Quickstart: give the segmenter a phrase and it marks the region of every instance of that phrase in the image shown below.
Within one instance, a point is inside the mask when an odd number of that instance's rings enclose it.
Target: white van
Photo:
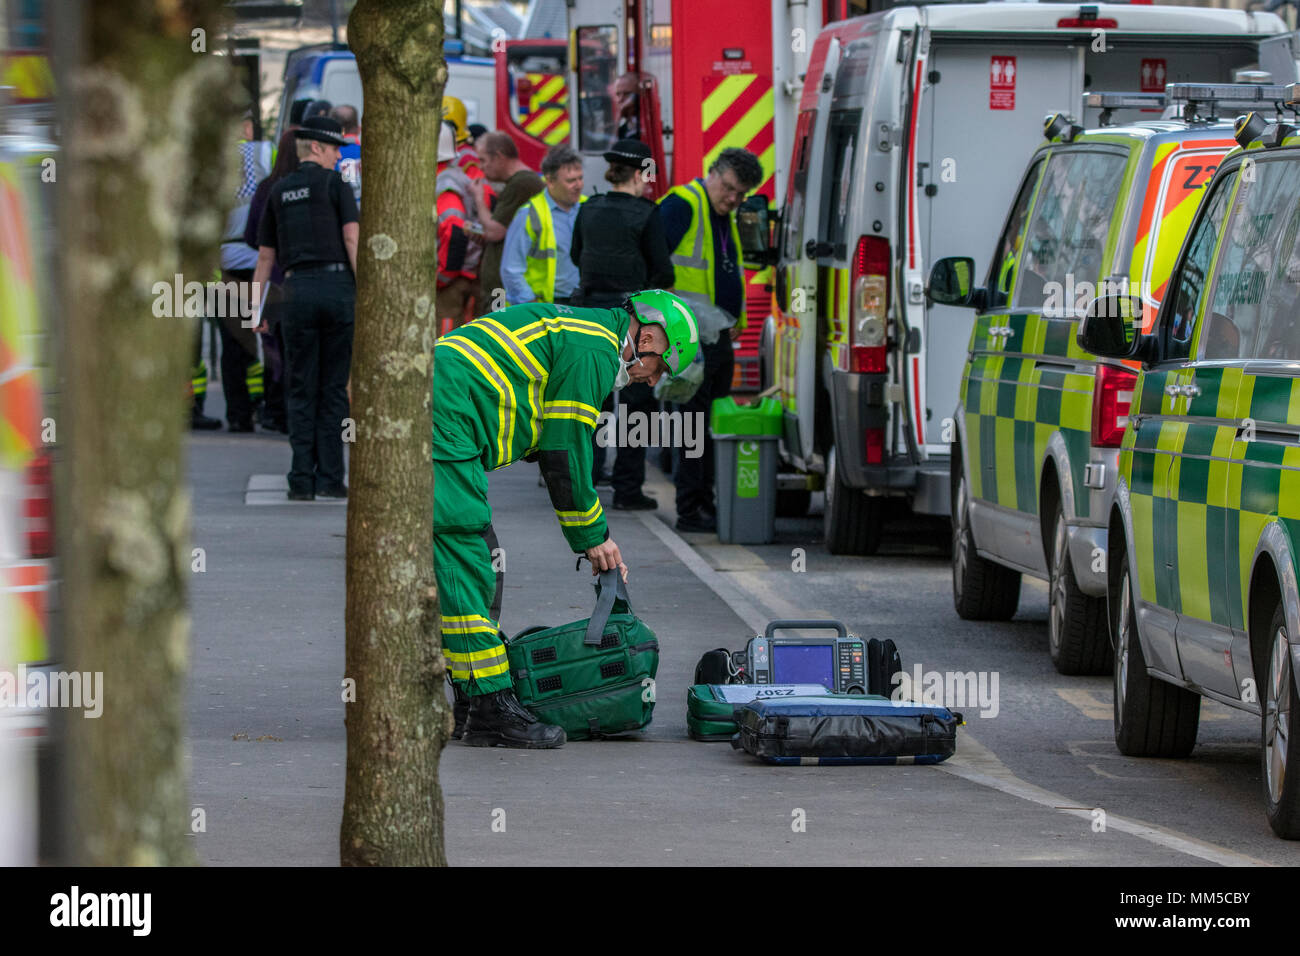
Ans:
[[[952,420],[972,326],[970,310],[927,304],[925,282],[931,263],[944,256],[975,253],[975,275],[983,275],[1026,158],[1041,141],[1043,117],[1064,108],[1085,126],[1099,125],[1097,111],[1077,107],[1088,89],[1155,91],[1175,81],[1231,81],[1238,70],[1259,67],[1261,40],[1284,36],[1285,23],[1273,14],[1170,6],[991,3],[899,7],[829,25],[815,39],[800,103],[777,248],[768,253],[778,263],[774,313],[766,322],[760,351],[764,386],[778,386],[785,411],[781,456],[786,469],[778,501],[786,512],[806,510],[810,489],[826,488],[824,539],[831,553],[874,553],[879,542],[885,496],[906,497],[917,513],[948,515]],[[1115,111],[1113,122],[1154,118],[1134,108]],[[1268,58],[1295,70],[1295,59],[1280,55]],[[1293,82],[1292,75],[1271,77],[1275,83]]]

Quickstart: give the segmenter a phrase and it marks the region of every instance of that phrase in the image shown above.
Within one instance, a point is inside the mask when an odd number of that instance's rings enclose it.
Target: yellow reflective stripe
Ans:
[[[500,398],[498,405],[499,418],[497,440],[498,452],[497,465],[510,461],[510,450],[513,446],[515,406],[513,390],[504,374],[492,359],[476,345],[463,336],[445,338],[439,344],[453,349],[464,355],[496,389]]]
[[[556,510],[556,514],[562,526],[585,526],[595,523],[603,514],[599,500],[590,508],[584,512]]]
[[[495,635],[499,629],[495,621],[478,615],[471,615],[467,616],[443,616],[443,633],[470,633],[487,632]]]
[[[566,331],[597,336],[606,339],[616,348],[620,345],[615,333],[597,323],[565,316],[559,316],[540,320],[523,327],[515,332],[522,345],[536,340],[549,332]]]
[[[511,330],[497,321],[488,317],[479,319],[474,325],[493,338],[510,356],[529,380],[529,390],[528,394],[530,410],[529,419],[530,439],[530,447],[537,445],[540,437],[539,415],[545,386],[548,379],[548,374]]]
[[[505,645],[500,643],[492,647],[472,652],[466,652],[444,651],[445,656],[450,660],[459,663],[484,661],[506,653]]]
[[[544,418],[564,418],[577,420],[594,427],[598,424],[600,411],[594,407],[577,401],[567,400],[557,400],[544,403]]]

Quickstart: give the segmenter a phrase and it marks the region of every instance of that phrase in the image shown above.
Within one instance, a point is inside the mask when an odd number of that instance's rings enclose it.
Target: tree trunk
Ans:
[[[348,39],[356,55],[365,97],[362,149],[363,198],[352,385],[352,414],[357,425],[351,452],[348,524],[345,701],[354,680],[355,699],[346,703],[347,771],[339,854],[343,865],[444,865],[442,796],[437,780],[438,756],[451,731],[451,714],[445,699],[432,545],[431,391],[436,289],[436,153],[445,73],[442,0],[358,0],[349,20]]]
[[[68,464],[56,480],[61,490],[58,549],[63,563],[67,669],[102,674],[102,717],[84,720],[78,711],[67,718],[71,863],[95,865],[193,863],[183,737],[189,638],[186,587],[191,572],[190,507],[182,451],[190,411],[186,395],[195,319],[157,313],[154,283],[210,279],[233,185],[223,177],[237,135],[229,64],[209,51],[221,0],[165,4],[150,0],[85,4],[84,56],[61,91],[70,100],[66,163],[60,159],[57,186],[61,208],[66,317],[63,351],[65,422],[57,430]]]

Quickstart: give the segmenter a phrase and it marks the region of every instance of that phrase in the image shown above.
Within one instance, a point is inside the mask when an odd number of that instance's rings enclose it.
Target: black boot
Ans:
[[[463,741],[468,746],[502,746],[526,749],[551,749],[563,746],[567,738],[562,728],[542,723],[519,703],[512,690],[471,697]]]
[[[470,699],[458,685],[453,684],[453,692],[454,696],[453,705],[454,728],[451,737],[455,740],[462,740],[470,706]]]

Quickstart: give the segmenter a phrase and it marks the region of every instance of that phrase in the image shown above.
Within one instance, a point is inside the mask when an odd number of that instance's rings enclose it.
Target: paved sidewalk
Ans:
[[[517,751],[448,745],[441,762],[448,859],[454,864],[837,864],[1053,862],[1114,863],[1133,861],[1131,842],[1088,839],[1086,825],[930,767],[772,768],[718,743],[694,743],[685,734],[685,696],[699,654],[714,647],[742,647],[750,628],[678,556],[693,554],[665,523],[653,534],[642,515],[606,511],[631,570],[629,588],[634,608],[658,634],[662,652],[655,721],[636,739],[571,743],[559,751]],[[195,435],[190,446],[195,546],[205,548],[207,571],[193,578],[194,625],[190,695],[191,800],[206,812],[206,832],[195,836],[201,860],[216,865],[335,865],[344,780],[343,644],[345,508],[292,503],[246,505],[249,476],[284,473],[289,450],[282,437],[214,434]],[[491,475],[490,492],[507,569],[502,624],[508,634],[534,624],[556,624],[587,616],[594,597],[586,565],[577,573],[533,465],[521,464]],[[1146,849],[1141,862],[1187,863],[1187,858]],[[670,486],[650,484],[663,501]]]

